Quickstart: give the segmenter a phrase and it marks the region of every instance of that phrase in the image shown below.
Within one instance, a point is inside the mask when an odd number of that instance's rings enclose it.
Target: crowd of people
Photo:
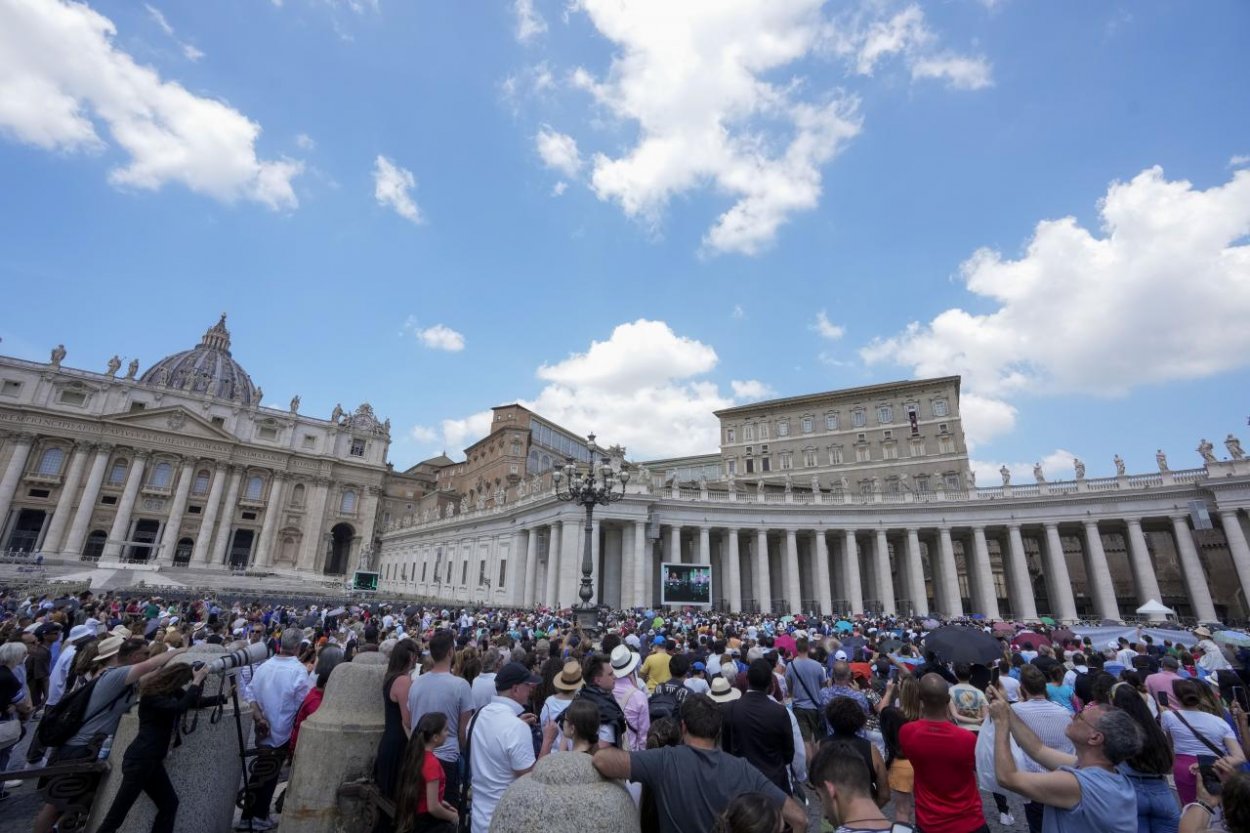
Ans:
[[[1101,644],[1068,629],[974,621],[955,623],[877,616],[847,618],[643,610],[603,611],[595,633],[584,632],[558,610],[444,609],[425,605],[277,605],[208,599],[172,599],[88,593],[62,598],[0,597],[0,771],[106,758],[121,767],[121,783],[98,829],[116,831],[142,792],[158,808],[152,831],[173,831],[179,802],[164,765],[184,712],[221,703],[202,691],[207,668],[170,660],[201,642],[236,648],[265,642],[269,658],[239,670],[235,685],[252,722],[257,753],[299,766],[299,726],[319,708],[334,667],[361,652],[380,652],[387,663],[379,700],[386,719],[374,762],[373,783],[394,811],[383,816],[380,833],[498,833],[516,782],[582,752],[586,778],[627,792],[638,812],[619,829],[679,833],[773,833],[814,830],[812,819],[837,833],[913,829],[929,833],[988,832],[984,795],[992,797],[998,825],[1034,833],[1197,833],[1208,830],[1250,833],[1250,779],[1243,750],[1250,739],[1245,681],[1250,639],[1217,639],[1205,628],[1154,637],[1139,630]],[[235,829],[274,828],[281,778],[255,782]],[[65,804],[42,781],[46,802],[32,823],[36,833],[51,831]],[[125,749],[110,748],[121,718],[136,703],[139,733]],[[31,734],[24,761],[9,760],[22,737]],[[44,731],[50,717],[73,731]]]

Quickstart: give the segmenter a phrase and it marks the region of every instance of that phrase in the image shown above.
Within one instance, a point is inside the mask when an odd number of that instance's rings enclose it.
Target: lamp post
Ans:
[[[569,457],[562,470],[558,468],[553,472],[553,485],[556,497],[560,500],[585,507],[584,546],[581,570],[582,576],[578,593],[582,603],[573,607],[580,628],[587,632],[597,629],[597,608],[589,603],[593,593],[591,584],[593,535],[593,510],[598,505],[605,505],[622,500],[629,476],[626,471],[614,472],[607,457],[602,457],[599,467],[595,467],[594,459],[596,450],[594,433],[588,435],[589,462],[585,471],[579,472],[573,458]],[[614,489],[619,478],[619,492]]]

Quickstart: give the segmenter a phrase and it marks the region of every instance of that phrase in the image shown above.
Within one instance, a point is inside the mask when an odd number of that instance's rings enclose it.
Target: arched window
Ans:
[[[262,478],[258,475],[253,475],[248,479],[245,494],[245,499],[252,500],[258,500],[262,497],[264,482]]]
[[[153,488],[161,489],[168,488],[172,477],[172,467],[170,463],[166,462],[159,462],[153,469],[149,485]]]
[[[342,493],[340,508],[340,512],[344,514],[350,514],[354,512],[356,507],[356,493],[349,489]]]
[[[304,505],[305,493],[305,486],[301,483],[297,483],[292,491],[291,504],[294,507],[301,507]]]
[[[108,479],[108,485],[121,485],[125,482],[127,471],[127,461],[123,459],[119,459],[114,462],[109,474]]]
[[[207,494],[210,485],[211,475],[208,470],[200,470],[195,476],[194,482],[192,488],[192,494],[199,496]]]
[[[52,447],[45,450],[40,458],[36,472],[37,475],[54,476],[59,475],[64,458],[64,451],[60,448],[56,447]]]

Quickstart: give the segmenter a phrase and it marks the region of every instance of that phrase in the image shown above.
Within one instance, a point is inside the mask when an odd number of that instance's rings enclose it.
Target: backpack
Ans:
[[[46,708],[45,713],[36,730],[36,737],[43,746],[50,748],[63,746],[76,735],[87,722],[111,707],[131,692],[133,686],[128,686],[108,703],[89,713],[88,709],[96,684],[102,677],[98,677],[67,694],[56,704]]]
[[[649,718],[651,722],[668,717],[676,717],[679,712],[680,703],[683,698],[678,697],[678,686],[666,682],[657,686],[648,703]]]

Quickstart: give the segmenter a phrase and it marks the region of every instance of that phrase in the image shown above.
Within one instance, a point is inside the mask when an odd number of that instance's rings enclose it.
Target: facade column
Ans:
[[[547,569],[543,603],[554,608],[558,592],[560,568],[560,554],[562,542],[561,528],[563,522],[557,521],[549,525]]]
[[[373,551],[376,531],[377,509],[383,491],[380,486],[367,486],[364,490],[363,500],[358,517],[360,524],[360,544],[351,554],[346,572],[349,577],[358,569],[377,570],[379,553]],[[361,567],[361,556],[368,551],[368,567]]]
[[[681,538],[681,525],[672,525],[669,527],[670,539],[668,558],[671,563],[682,563]]]
[[[535,606],[536,601],[535,597],[537,588],[538,566],[538,555],[539,533],[537,528],[532,528],[526,531],[526,553],[524,571],[521,575],[524,583],[524,587],[522,592],[521,605],[526,608],[531,608]]]
[[[741,576],[741,559],[739,535],[739,530],[735,528],[730,528],[725,531],[728,543],[727,550],[727,556],[724,562],[724,571],[726,575],[726,589],[730,612],[740,612],[742,607]]]
[[[787,595],[788,613],[795,614],[802,611],[801,585],[799,567],[797,541],[797,532],[793,529],[787,529],[786,534],[786,549]]]
[[[323,572],[325,565],[321,562],[325,547],[322,530],[331,481],[326,478],[314,478],[312,491],[305,503],[306,507],[301,539],[301,551],[299,555],[297,569],[302,572]],[[218,489],[218,483],[224,481],[224,473],[219,469],[213,480],[213,489]],[[203,528],[208,528],[211,520],[206,516]],[[210,492],[209,505],[213,507],[216,503]]]
[[[1128,546],[1137,593],[1139,606],[1151,600],[1162,603],[1162,595],[1142,527],[1141,519],[1129,517],[1126,521]]]
[[[864,609],[857,538],[855,529],[847,529],[844,534],[844,562],[845,587],[852,613],[863,613]]]
[[[1097,521],[1087,519],[1084,524],[1086,551],[1093,594],[1098,615],[1103,619],[1120,620],[1119,612],[1113,584]]]
[[[135,451],[125,486],[102,555],[102,561],[116,560],[122,556],[122,543],[129,531],[131,518],[145,471],[148,451]]]
[[[214,471],[204,509],[204,513],[194,545],[191,564],[197,566],[208,566],[212,540],[220,507],[220,503],[227,475],[233,468],[218,462]]]
[[[814,531],[814,546],[813,550],[816,563],[817,598],[821,608],[820,613],[823,616],[831,615],[833,607],[830,580],[830,569],[828,545],[824,528]]]
[[[768,534],[767,529],[757,529],[757,537],[755,569],[755,590],[760,611],[766,613],[772,612],[768,542]]]
[[[699,526],[699,535],[698,564],[711,565],[710,532],[710,528],[706,526]]]
[[[194,478],[196,460],[184,460],[161,542],[157,560],[160,564],[172,564],[182,521],[185,511],[191,486]]]
[[[84,547],[85,540],[106,471],[107,462],[114,446],[107,444],[95,445],[95,456],[86,478],[85,485],[67,537],[61,550],[63,554],[80,555]]]
[[[984,527],[976,526],[973,530],[973,554],[974,566],[972,570],[977,577],[976,585],[978,598],[974,599],[974,603],[982,614],[993,620],[1000,619],[1000,614],[991,561]]]
[[[524,597],[529,569],[528,532],[524,529],[519,529],[514,533],[509,551],[509,559],[511,563],[507,569],[506,581],[511,583],[511,590],[505,595],[512,606],[519,607],[524,604]],[[496,564],[496,580],[498,576],[498,568]]]
[[[876,529],[874,554],[875,560],[875,574],[877,585],[877,596],[884,613],[891,616],[897,613],[896,602],[889,554],[887,533],[885,529]]]
[[[1250,604],[1250,548],[1239,520],[1237,510],[1220,510],[1218,514],[1221,520],[1228,546],[1243,592],[1243,598]]]
[[[1196,550],[1186,515],[1173,515],[1171,519],[1184,580],[1187,588],[1195,615],[1200,622],[1216,622],[1217,618],[1211,595],[1197,550]]]
[[[1052,616],[1066,623],[1076,621],[1077,615],[1072,584],[1057,526],[1055,523],[1045,523],[1047,576],[1049,593],[1051,597]]]
[[[636,607],[646,606],[650,590],[651,571],[650,566],[651,561],[646,533],[647,524],[645,520],[636,520],[633,525],[632,556],[632,562],[630,568],[633,574],[633,594],[631,604]]]
[[[217,525],[210,563],[214,566],[224,565],[230,542],[231,532],[243,474],[243,467],[235,467],[232,472],[226,492],[224,503],[218,514]]]
[[[907,566],[909,590],[914,616],[927,616],[929,612],[927,591],[923,568],[918,529],[914,528],[907,528],[906,533]]]
[[[87,443],[75,443],[73,454],[68,467],[62,490],[41,549],[46,553],[56,554],[61,552],[61,543],[72,512],[91,448]]]
[[[953,542],[949,527],[944,526],[939,528],[939,550],[942,596],[939,601],[943,614],[950,618],[962,617],[964,613],[958,579],[958,574],[954,554]]]
[[[26,466],[36,435],[29,433],[22,433],[17,435],[13,443],[13,451],[0,483],[0,534],[4,533],[8,525],[8,517],[17,488]]]
[[[1033,593],[1021,531],[1021,527],[1017,523],[1008,526],[1009,558],[1009,576],[1012,593],[1011,603],[1014,619],[1034,622],[1038,617],[1035,595]]]
[[[268,498],[266,504],[265,513],[259,537],[259,542],[252,562],[263,568],[271,566],[275,540],[278,530],[278,521],[282,513],[286,476],[283,472],[274,472],[272,476]]]
[[[561,573],[557,606],[564,608],[580,603],[580,599],[577,594],[580,587],[581,567],[580,549],[584,541],[584,524],[579,520],[564,520],[562,524],[561,545]]]

